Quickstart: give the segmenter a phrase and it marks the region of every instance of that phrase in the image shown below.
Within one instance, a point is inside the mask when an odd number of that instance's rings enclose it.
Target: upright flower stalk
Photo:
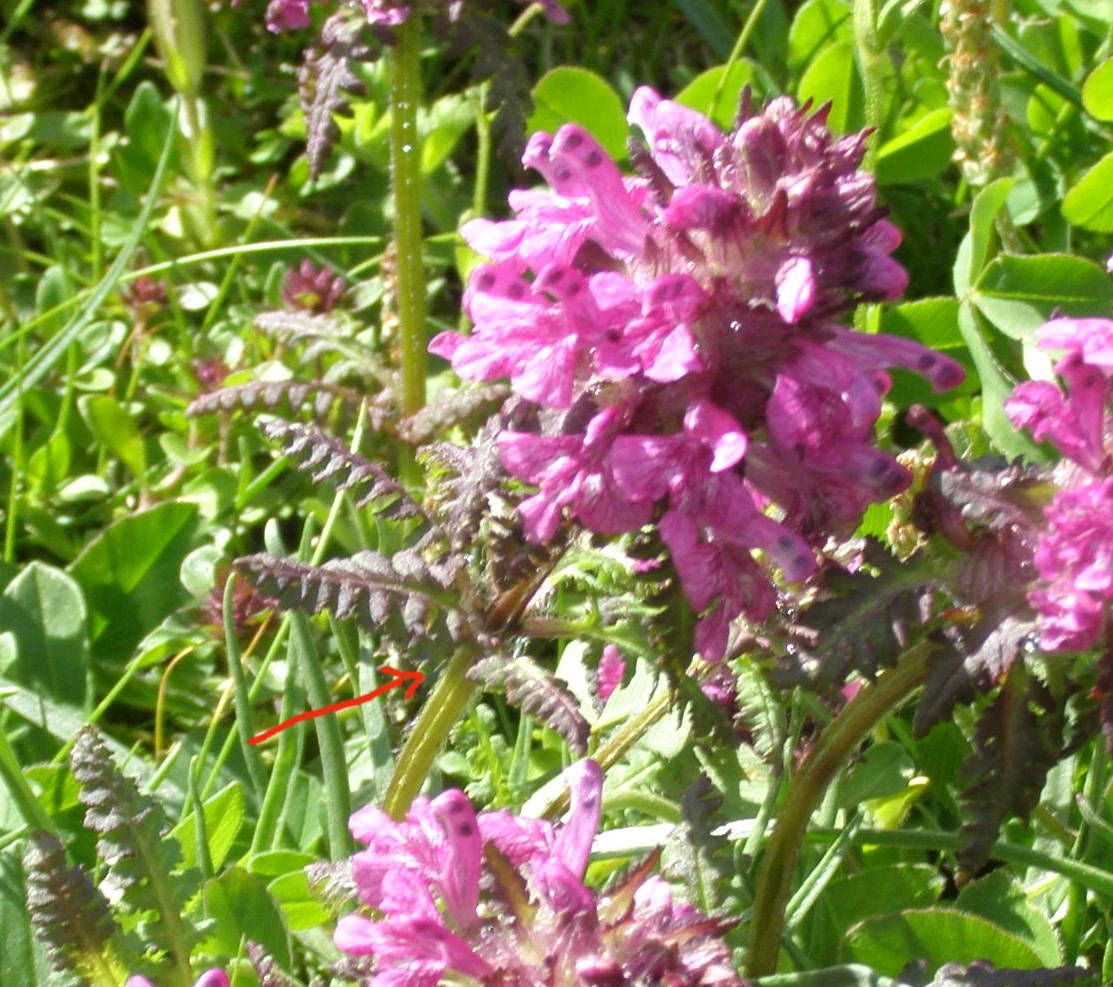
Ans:
[[[400,343],[402,386],[400,410],[403,415],[413,415],[424,406],[427,369],[426,344],[426,282],[424,266],[421,201],[421,149],[417,123],[417,115],[422,91],[420,65],[420,16],[412,14],[394,29],[395,41],[390,50],[390,151],[397,280],[396,304]],[[406,451],[402,464],[403,479],[412,482],[417,478],[412,454]]]
[[[793,883],[795,868],[811,817],[837,772],[877,723],[902,704],[923,681],[928,671],[928,659],[934,647],[929,641],[910,648],[894,668],[858,693],[825,729],[799,770],[792,776],[771,837],[761,861],[751,920],[747,976],[762,977],[775,973],[785,921],[785,910]]]

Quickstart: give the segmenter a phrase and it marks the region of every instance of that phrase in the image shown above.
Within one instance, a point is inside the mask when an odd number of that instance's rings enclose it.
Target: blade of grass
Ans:
[[[21,401],[24,391],[44,378],[92,321],[104,300],[117,284],[138,248],[141,239],[148,229],[152,213],[160,195],[176,133],[177,106],[175,107],[157,166],[141,210],[123,247],[107,272],[68,324],[41,347],[16,378],[0,387],[0,437],[12,422],[8,414]]]

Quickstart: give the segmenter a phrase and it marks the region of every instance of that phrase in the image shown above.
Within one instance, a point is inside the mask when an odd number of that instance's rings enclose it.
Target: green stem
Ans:
[[[460,718],[477,689],[477,685],[465,676],[474,658],[470,649],[460,649],[448,665],[426,702],[396,762],[383,803],[384,811],[396,819],[403,818],[427,777],[435,759],[442,749],[452,728]]]
[[[874,726],[904,701],[922,682],[928,671],[928,659],[935,646],[929,642],[923,642],[909,649],[893,669],[859,692],[824,730],[797,774],[790,779],[786,796],[761,864],[752,914],[747,976],[757,978],[775,973],[795,867],[811,816],[840,767]]]
[[[879,145],[883,120],[883,79],[885,72],[885,54],[878,38],[877,29],[878,10],[876,0],[853,0],[852,26],[857,61],[864,88],[866,125],[874,131],[875,138],[868,142],[864,165],[869,170],[873,169]]]
[[[414,15],[396,29],[396,40],[390,54],[390,151],[394,216],[394,239],[397,256],[397,298],[402,382],[401,413],[409,416],[421,409],[425,402],[426,368],[425,288],[421,202],[421,150],[417,124],[417,115],[422,89],[419,54],[420,18]],[[407,449],[402,462],[402,480],[412,482],[417,479],[412,452]]]

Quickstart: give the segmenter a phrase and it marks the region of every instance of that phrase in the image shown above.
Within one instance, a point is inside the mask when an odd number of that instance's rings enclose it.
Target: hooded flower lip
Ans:
[[[589,132],[574,123],[530,139],[523,161],[542,175],[550,188],[511,192],[512,220],[475,220],[461,228],[468,244],[491,260],[473,271],[465,296],[473,333],[441,333],[430,346],[463,376],[482,381],[505,375],[519,395],[542,406],[570,412],[562,424],[503,434],[499,450],[507,471],[539,490],[520,505],[529,539],[547,541],[566,516],[603,535],[634,530],[655,518],[690,601],[703,614],[697,629],[702,655],[713,661],[723,657],[729,625],[738,615],[762,620],[777,598],[772,576],[750,553],[759,549],[790,582],[807,577],[815,568],[814,550],[853,531],[869,503],[891,498],[910,482],[909,474],[875,444],[874,431],[893,366],[919,373],[938,391],[955,386],[964,376],[957,362],[912,340],[852,331],[835,320],[863,300],[891,300],[907,287],[907,274],[891,257],[901,238],[876,201],[873,177],[859,170],[866,134],[834,139],[825,125],[826,108],[814,113],[781,96],[758,113],[745,98],[736,128],[725,134],[703,116],[641,87],[632,98],[628,119],[644,134],[646,149],[632,153],[639,173],[625,176]]]
[[[1028,595],[1039,615],[1041,646],[1050,651],[1084,650],[1097,644],[1109,628],[1109,607],[1113,599],[1113,320],[1094,318],[1056,318],[1035,332],[1040,348],[1065,351],[1054,369],[1067,386],[1065,391],[1047,380],[1020,383],[1006,403],[1006,413],[1016,427],[1027,429],[1037,441],[1051,441],[1068,462],[1055,471],[1061,486],[1044,511],[1045,526],[1037,538],[1034,560],[1039,579]]]
[[[603,772],[597,763],[584,759],[564,771],[571,795],[569,815],[560,826],[500,810],[476,813],[465,796],[455,789],[432,799],[418,799],[405,820],[398,823],[375,808],[362,809],[351,817],[351,832],[368,847],[353,858],[353,875],[361,902],[374,908],[377,918],[355,913],[339,919],[334,943],[345,953],[370,959],[365,982],[374,987],[436,987],[447,978],[464,978],[492,987],[583,987],[591,984],[636,987],[746,987],[730,966],[730,950],[719,936],[731,923],[703,916],[688,905],[674,902],[668,884],[649,875],[653,858],[602,898],[582,883],[600,821]]]

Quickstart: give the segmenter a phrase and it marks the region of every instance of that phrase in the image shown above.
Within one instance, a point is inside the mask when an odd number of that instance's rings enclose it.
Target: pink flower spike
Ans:
[[[212,969],[202,974],[193,987],[230,987],[229,979],[226,973],[220,969]]]
[[[598,828],[601,812],[601,796],[603,784],[603,771],[594,760],[584,759],[566,769],[565,774],[570,790],[571,807],[569,815],[558,835],[554,847],[554,853],[575,877],[582,879],[590,857],[591,847]]]

